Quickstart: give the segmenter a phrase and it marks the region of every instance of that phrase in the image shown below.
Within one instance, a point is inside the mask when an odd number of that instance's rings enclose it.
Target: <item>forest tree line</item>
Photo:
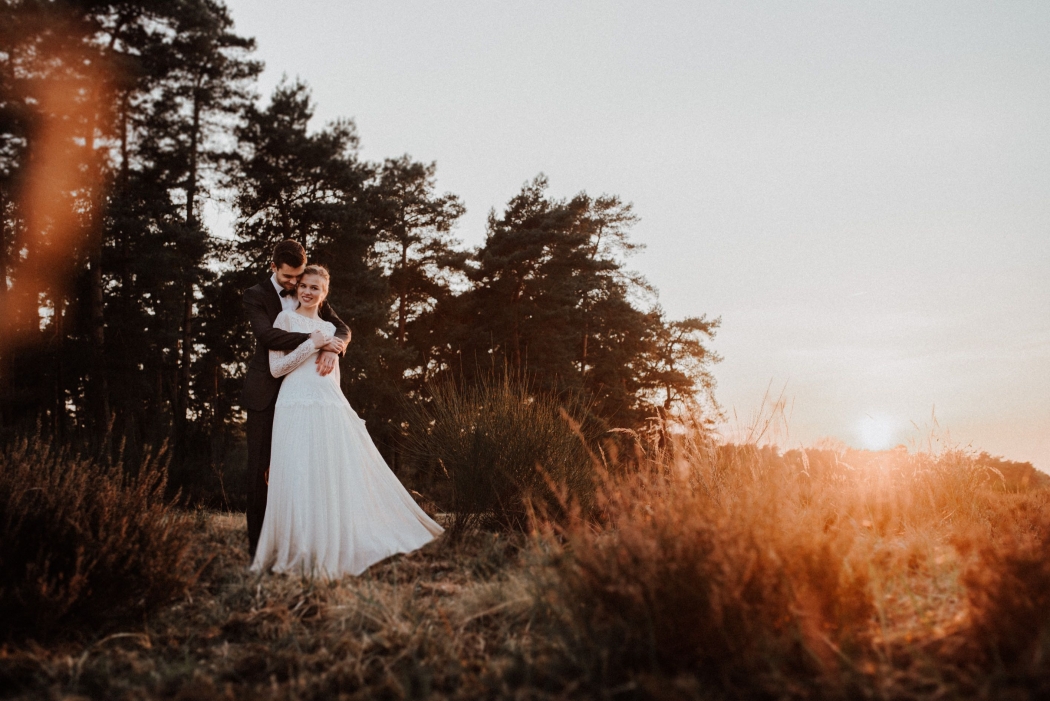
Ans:
[[[150,446],[168,445],[177,482],[190,493],[207,494],[242,460],[241,380],[254,341],[242,314],[241,293],[266,275],[273,244],[292,237],[332,271],[330,302],[354,333],[341,365],[343,390],[388,458],[396,461],[398,440],[407,431],[405,402],[426,402],[428,382],[472,382],[491,372],[514,372],[536,390],[574,398],[607,427],[638,428],[654,415],[703,400],[713,406],[710,341],[718,326],[717,318],[668,319],[647,282],[626,267],[636,215],[617,195],[554,197],[542,175],[528,182],[502,209],[490,212],[483,245],[469,250],[454,235],[465,206],[456,195],[437,191],[435,165],[404,156],[373,162],[361,158],[355,124],[347,118],[315,128],[310,88],[302,81],[285,81],[265,100],[256,95],[262,64],[253,57],[254,40],[237,34],[229,10],[218,0],[146,0],[119,2],[7,0],[0,10],[0,307],[4,314],[0,347],[0,427],[7,436],[38,427],[61,438],[107,440],[107,448],[134,458]],[[211,231],[201,212],[210,199],[233,204],[233,232]],[[33,168],[52,161],[68,164],[65,181]]]

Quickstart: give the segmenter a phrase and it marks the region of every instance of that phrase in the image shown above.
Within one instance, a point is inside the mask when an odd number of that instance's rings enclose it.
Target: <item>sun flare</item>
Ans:
[[[864,415],[856,424],[856,432],[860,443],[860,447],[871,450],[885,450],[896,444],[899,422],[886,414],[871,412]]]

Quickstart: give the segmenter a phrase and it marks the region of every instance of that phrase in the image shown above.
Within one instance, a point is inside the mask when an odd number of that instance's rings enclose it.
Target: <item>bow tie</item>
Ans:
[[[283,299],[283,297],[287,297],[295,294],[295,289],[291,290],[282,288],[279,293],[279,294]]]

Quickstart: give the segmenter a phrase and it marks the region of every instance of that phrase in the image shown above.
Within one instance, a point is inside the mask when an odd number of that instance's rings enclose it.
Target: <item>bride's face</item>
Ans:
[[[298,285],[298,299],[301,305],[305,308],[315,307],[321,304],[325,298],[327,294],[326,284],[324,279],[317,275],[305,275],[300,278]]]

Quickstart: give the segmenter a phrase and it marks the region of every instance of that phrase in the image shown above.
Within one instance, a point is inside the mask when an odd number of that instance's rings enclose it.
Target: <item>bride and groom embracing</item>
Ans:
[[[340,391],[338,359],[350,338],[350,331],[328,304],[329,273],[322,265],[306,265],[306,253],[299,243],[285,239],[273,249],[270,278],[244,292],[244,306],[258,346],[246,373],[242,404],[247,412],[248,484],[247,523],[252,570],[312,574],[330,578],[358,574],[385,557],[418,549],[444,530],[418,506],[381,457],[361,420]]]

